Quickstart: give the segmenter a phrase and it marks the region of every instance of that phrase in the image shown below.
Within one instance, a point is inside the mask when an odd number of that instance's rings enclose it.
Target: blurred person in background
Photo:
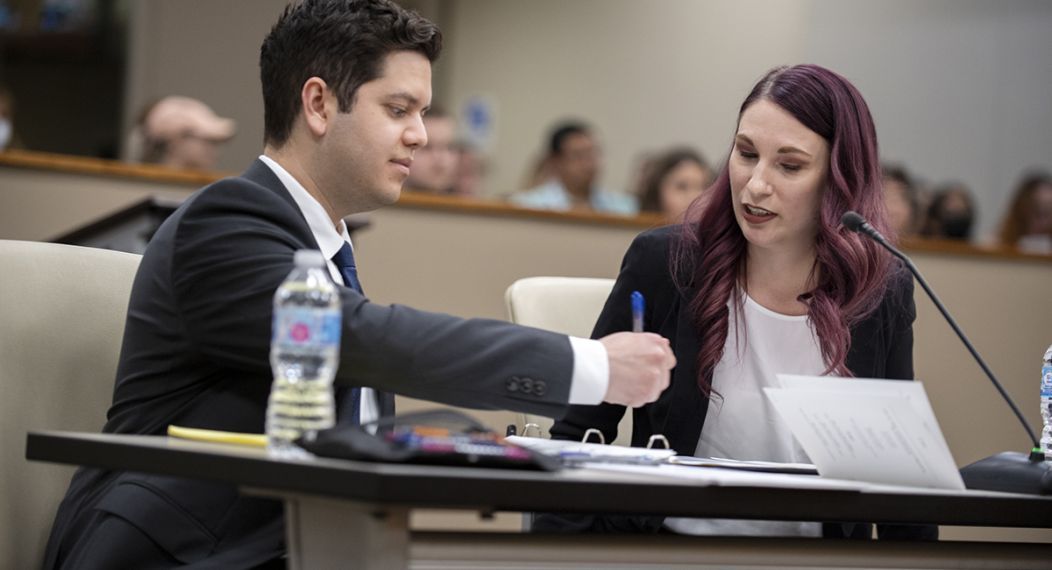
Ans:
[[[236,131],[235,120],[218,116],[208,105],[196,99],[180,96],[167,96],[146,107],[141,114],[138,125],[129,137],[129,157],[132,161],[156,164],[181,169],[212,170],[216,168],[220,145],[233,137]]]
[[[21,143],[15,133],[14,128],[14,98],[12,93],[5,85],[0,85],[0,151],[22,147]]]
[[[468,143],[459,143],[457,147],[457,167],[452,192],[455,196],[474,198],[482,198],[483,192],[483,180],[485,172],[485,160],[482,154]]]
[[[934,192],[926,213],[921,235],[928,238],[966,241],[970,240],[976,216],[973,198],[967,187],[960,183],[952,183],[943,186]]]
[[[916,234],[918,222],[919,202],[916,189],[912,180],[904,167],[896,165],[884,165],[882,169],[882,177],[885,205],[887,210],[889,226],[898,238],[909,237]]]
[[[1000,242],[1007,247],[1014,247],[1027,252],[1052,254],[1052,176],[1045,172],[1033,172],[1024,176],[1015,190],[1010,207],[1003,220],[1000,231]]]
[[[713,172],[699,152],[689,147],[673,148],[644,162],[637,194],[640,198],[640,210],[644,212],[662,213],[669,224],[681,223],[688,207],[708,189],[713,179]]]
[[[539,185],[512,195],[509,200],[516,205],[530,208],[566,211],[571,210],[592,210],[598,212],[627,215],[635,215],[639,209],[634,197],[605,191],[597,185],[602,170],[601,149],[591,128],[581,122],[572,121],[558,124],[550,135],[546,155],[536,166],[534,173],[539,176],[547,174],[547,179]]]
[[[457,126],[454,118],[440,109],[432,108],[423,120],[428,137],[427,144],[415,151],[406,185],[407,190],[425,192],[435,194],[451,194],[456,181],[460,156],[456,144],[456,132]]]

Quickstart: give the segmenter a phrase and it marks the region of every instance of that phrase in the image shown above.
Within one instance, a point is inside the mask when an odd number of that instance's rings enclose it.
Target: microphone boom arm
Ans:
[[[1028,434],[1035,449],[1041,447],[1035,433],[1027,422],[1021,411],[994,374],[990,368],[965,335],[957,323],[933,291],[911,260],[896,249],[892,248],[892,253],[906,264],[911,272],[937,308],[963,343],[1002,397],[1012,410]]]
[[[875,229],[858,214],[850,210],[842,217],[842,223],[850,230],[864,235],[872,239],[881,245],[896,257],[905,263],[907,267],[967,349],[1019,420],[1030,438],[1034,448],[1040,449],[1039,440],[1020,410],[984,360],[977,351],[935,293],[928,284],[910,258],[889,243],[880,232]]]

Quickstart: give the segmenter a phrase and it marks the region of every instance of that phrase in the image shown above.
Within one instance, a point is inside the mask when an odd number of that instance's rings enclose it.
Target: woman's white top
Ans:
[[[814,330],[807,316],[787,316],[765,308],[745,294],[741,315],[746,326],[738,326],[734,305],[729,301],[728,332],[722,357],[713,370],[712,393],[695,456],[797,463],[810,463],[809,459],[763,392],[763,387],[778,387],[777,374],[821,375],[826,368]],[[667,518],[664,525],[674,532],[694,535],[821,536],[821,523],[810,522],[677,518]]]

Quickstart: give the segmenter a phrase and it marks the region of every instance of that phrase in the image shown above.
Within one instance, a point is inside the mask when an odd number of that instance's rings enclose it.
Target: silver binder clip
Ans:
[[[660,444],[660,448],[665,449],[670,449],[670,445],[669,442],[665,436],[661,434],[652,434],[649,439],[646,447],[649,449],[655,448],[656,444]]]
[[[605,438],[600,430],[593,428],[588,428],[584,433],[581,439],[582,443],[588,443],[591,436],[597,436],[600,444],[605,445],[606,443]]]
[[[540,424],[534,423],[525,423],[523,427],[522,436],[527,437],[541,438],[543,437]]]

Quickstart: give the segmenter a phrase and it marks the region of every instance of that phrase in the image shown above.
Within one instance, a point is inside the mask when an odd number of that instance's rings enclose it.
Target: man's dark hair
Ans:
[[[575,134],[591,135],[591,130],[585,123],[574,121],[569,121],[558,124],[552,131],[550,137],[548,150],[549,156],[556,156],[561,154],[566,139]]]
[[[442,36],[437,26],[414,12],[408,11],[388,0],[305,0],[288,6],[263,42],[260,52],[260,69],[264,106],[264,143],[280,146],[289,138],[294,120],[300,111],[300,94],[305,81],[315,76],[324,80],[336,95],[340,112],[349,112],[353,105],[357,91],[360,86],[381,76],[384,59],[390,53],[400,51],[416,51],[433,63],[441,52]]]

